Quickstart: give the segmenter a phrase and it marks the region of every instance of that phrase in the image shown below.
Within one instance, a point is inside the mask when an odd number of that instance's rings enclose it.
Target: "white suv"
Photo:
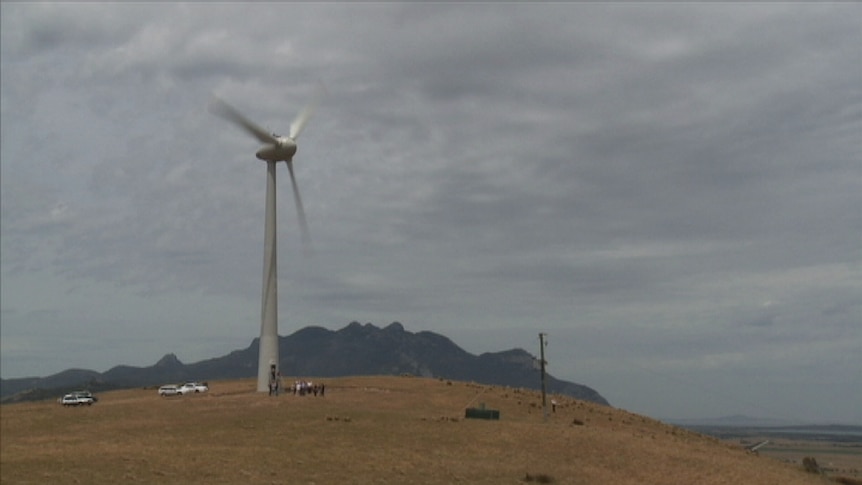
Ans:
[[[159,388],[158,393],[161,396],[172,396],[180,394],[179,388],[175,385],[166,385]]]
[[[204,384],[193,382],[188,382],[179,387],[178,390],[179,393],[184,395],[190,393],[197,393],[204,392],[208,391],[208,386]]]
[[[94,397],[88,392],[79,392],[65,395],[61,400],[61,403],[65,406],[92,405],[95,401]]]

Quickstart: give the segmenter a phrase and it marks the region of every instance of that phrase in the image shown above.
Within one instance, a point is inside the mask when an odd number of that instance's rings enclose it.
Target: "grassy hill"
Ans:
[[[628,412],[556,395],[557,411],[543,418],[540,395],[533,391],[417,377],[354,377],[325,379],[326,397],[283,395],[277,398],[254,393],[254,379],[210,382],[210,393],[161,399],[154,388],[105,392],[93,407],[65,408],[53,401],[3,405],[0,409],[0,481],[4,484],[39,483],[159,483],[450,484],[454,483],[489,484],[553,483],[566,484],[822,484],[834,482],[771,458],[755,455],[713,439]],[[464,419],[464,409],[481,405],[500,411],[500,421]]]

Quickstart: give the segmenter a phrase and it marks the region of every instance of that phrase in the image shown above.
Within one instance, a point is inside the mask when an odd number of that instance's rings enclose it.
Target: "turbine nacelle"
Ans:
[[[213,95],[209,108],[212,113],[237,125],[257,140],[262,146],[256,153],[256,158],[274,164],[268,171],[268,175],[274,182],[275,172],[274,167],[277,162],[285,162],[289,171],[302,239],[307,252],[310,244],[310,238],[300,195],[293,168],[293,158],[297,150],[297,144],[296,140],[311,117],[320,98],[325,92],[325,88],[320,84],[312,100],[297,116],[291,124],[289,135],[283,136],[270,132],[248,119],[232,106]]]
[[[256,157],[261,160],[273,162],[283,161],[287,162],[291,161],[297,150],[297,145],[295,141],[288,137],[280,137],[273,134],[273,138],[277,141],[274,144],[265,146],[256,152]]]

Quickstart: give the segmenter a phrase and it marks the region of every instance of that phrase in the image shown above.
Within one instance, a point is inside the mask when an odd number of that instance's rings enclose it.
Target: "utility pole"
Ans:
[[[544,420],[547,420],[548,416],[547,408],[546,393],[546,374],[545,370],[546,364],[544,353],[544,349],[546,345],[545,338],[547,334],[539,332],[540,346],[540,355],[541,377],[542,403]]]

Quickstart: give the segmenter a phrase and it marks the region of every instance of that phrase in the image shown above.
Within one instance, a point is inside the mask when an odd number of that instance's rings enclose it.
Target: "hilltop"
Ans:
[[[280,370],[284,376],[317,376],[326,377],[368,375],[415,375],[536,389],[541,385],[535,357],[521,348],[475,355],[467,352],[443,335],[427,331],[409,332],[397,321],[381,329],[369,323],[363,325],[355,321],[336,331],[315,326],[305,327],[288,336],[279,337]],[[227,355],[185,365],[172,353],[167,354],[151,367],[116,366],[103,373],[79,369],[67,370],[49,377],[0,380],[0,396],[6,402],[44,399],[75,388],[85,387],[97,391],[158,385],[189,380],[212,380],[256,377],[258,362],[258,339],[254,339],[247,348],[231,352]],[[558,379],[548,374],[547,391],[608,405],[608,401],[595,390],[587,386]]]
[[[801,466],[746,452],[743,448],[619,409],[555,394],[556,411],[543,418],[540,394],[526,389],[417,377],[349,377],[325,379],[326,397],[283,395],[275,398],[254,392],[254,379],[212,382],[209,394],[160,399],[152,388],[104,392],[96,406],[66,409],[54,402],[23,403],[3,406],[0,440],[0,483],[44,482],[129,483],[248,483],[511,484],[534,483],[581,484],[730,484],[747,483],[797,485],[834,483],[821,476],[805,473]],[[481,406],[501,412],[498,421],[464,419],[464,408]]]

